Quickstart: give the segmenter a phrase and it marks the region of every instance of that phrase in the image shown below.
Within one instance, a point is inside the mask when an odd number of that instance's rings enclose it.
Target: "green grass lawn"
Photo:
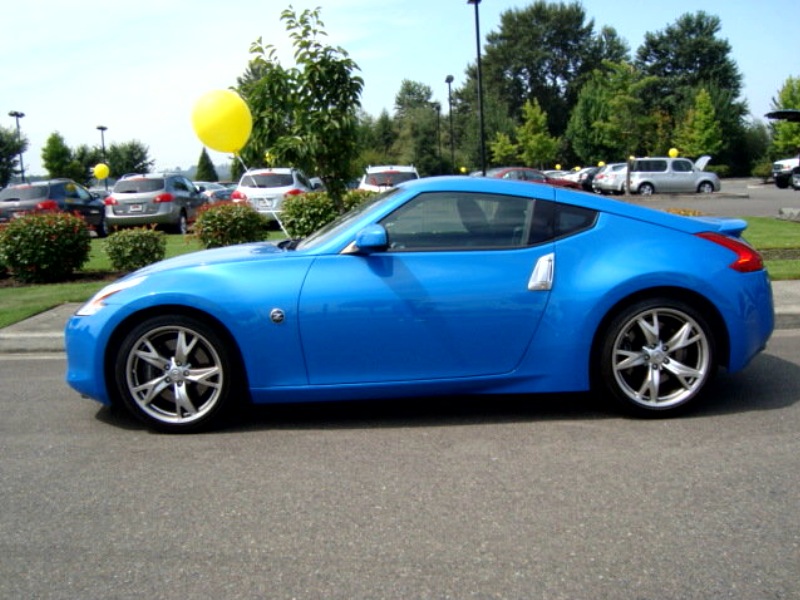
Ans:
[[[14,323],[66,302],[84,302],[109,281],[77,281],[70,283],[0,287],[0,328]],[[764,262],[773,280],[789,280],[800,279],[800,223],[779,220],[768,217],[746,218],[749,226],[745,233],[746,239],[768,257],[777,256]],[[197,240],[190,236],[168,235],[166,258],[202,249]],[[110,263],[102,248],[103,240],[93,239],[90,258],[81,272],[110,272]],[[282,234],[275,232],[270,237],[282,238]]]

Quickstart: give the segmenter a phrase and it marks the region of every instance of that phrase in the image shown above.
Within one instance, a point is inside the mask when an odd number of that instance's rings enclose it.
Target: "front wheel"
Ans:
[[[217,424],[233,403],[233,393],[235,377],[227,346],[214,330],[197,320],[189,317],[164,315],[147,319],[133,329],[123,340],[116,355],[114,366],[115,383],[120,398],[131,413],[154,429],[174,433],[196,431]]]
[[[697,191],[700,193],[709,194],[714,192],[714,185],[710,182],[706,181],[700,183]]]
[[[665,298],[642,301],[626,309],[611,322],[603,338],[600,362],[602,383],[612,396],[630,411],[642,416],[670,416],[683,409],[698,396],[713,376],[715,370],[714,341],[710,327],[698,312],[683,302]]]

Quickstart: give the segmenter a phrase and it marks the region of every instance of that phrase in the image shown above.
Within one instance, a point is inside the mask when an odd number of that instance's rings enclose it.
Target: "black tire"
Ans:
[[[188,219],[185,211],[181,211],[179,218],[176,224],[172,228],[173,233],[184,235],[188,234],[189,228],[188,223]]]
[[[101,220],[95,228],[96,233],[98,238],[104,238],[108,236],[108,230],[105,218],[102,218]]]
[[[714,187],[712,183],[707,181],[699,183],[697,190],[698,194],[699,193],[709,194],[714,192]]]
[[[648,196],[652,195],[655,191],[654,186],[649,183],[643,183],[638,187],[637,193],[641,195]]]
[[[699,312],[686,303],[668,298],[653,298],[636,303],[620,313],[610,322],[602,340],[599,360],[601,381],[606,391],[628,411],[639,416],[672,416],[682,411],[699,396],[714,375],[716,370],[714,337],[711,328]]]
[[[121,343],[116,354],[114,366],[115,385],[119,398],[130,412],[154,430],[173,433],[193,432],[219,425],[234,403],[237,384],[237,370],[229,357],[232,353],[221,337],[210,327],[191,317],[166,315],[146,319],[127,334]]]

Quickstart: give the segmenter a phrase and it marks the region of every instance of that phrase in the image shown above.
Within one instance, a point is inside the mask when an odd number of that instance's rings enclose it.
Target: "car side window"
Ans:
[[[412,251],[498,249],[510,249],[528,246],[540,242],[545,235],[540,232],[533,236],[532,228],[537,205],[542,203],[529,198],[465,192],[441,192],[422,194],[381,221],[387,232],[390,252]]]
[[[692,165],[689,161],[685,160],[675,160],[672,164],[672,168],[674,172],[692,172]]]

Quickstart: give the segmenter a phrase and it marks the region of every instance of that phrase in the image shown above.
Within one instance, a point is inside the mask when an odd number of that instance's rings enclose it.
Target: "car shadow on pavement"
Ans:
[[[496,395],[461,395],[356,401],[255,405],[242,407],[224,426],[211,432],[223,433],[265,430],[313,430],[398,428],[455,426],[556,421],[586,421],[629,418],[611,402],[592,393],[566,393],[562,394]],[[697,405],[678,418],[702,418],[747,412],[782,409],[797,403],[800,398],[800,366],[767,354],[762,354],[743,372],[731,375],[724,371],[719,373]],[[102,407],[96,414],[97,419],[112,426],[130,430],[147,430],[143,424],[119,408]]]

